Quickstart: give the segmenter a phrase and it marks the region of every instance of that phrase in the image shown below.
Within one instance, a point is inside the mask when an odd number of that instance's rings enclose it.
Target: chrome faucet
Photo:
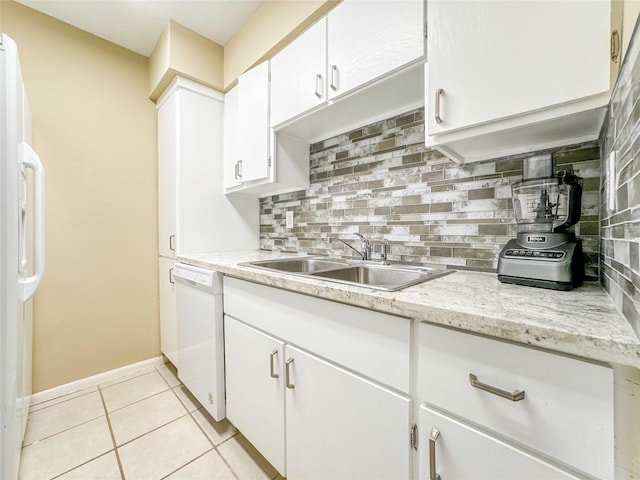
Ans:
[[[339,238],[334,239],[341,242],[348,247],[354,251],[364,260],[371,260],[371,250],[372,252],[370,241],[363,235],[357,232],[353,233],[362,240],[362,251],[358,250],[347,242]]]

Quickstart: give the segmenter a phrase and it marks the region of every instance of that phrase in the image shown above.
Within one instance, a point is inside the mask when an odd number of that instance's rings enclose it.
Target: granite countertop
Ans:
[[[296,255],[258,251],[179,255],[179,261],[214,270],[233,277],[391,314],[403,316],[578,356],[602,362],[640,368],[640,341],[627,322],[617,311],[600,285],[590,282],[570,292],[565,292],[499,283],[495,274],[460,271],[395,292],[383,292],[369,288],[352,286],[301,276],[275,272],[239,265],[239,263],[276,258],[289,258]]]

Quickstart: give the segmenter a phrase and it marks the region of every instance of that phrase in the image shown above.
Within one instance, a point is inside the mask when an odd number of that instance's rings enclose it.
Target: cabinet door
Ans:
[[[243,184],[239,177],[238,162],[240,159],[239,147],[240,141],[239,135],[238,112],[238,88],[237,86],[225,93],[224,122],[224,135],[223,139],[224,147],[223,151],[224,165],[223,171],[224,173],[224,185],[225,189],[236,187]]]
[[[430,474],[431,462],[435,462],[435,472],[444,480],[464,480],[468,479],[507,480],[517,479],[526,480],[576,479],[578,478],[504,442],[423,406],[420,408],[419,443],[419,479],[426,480],[433,478]],[[435,443],[435,458],[431,457],[433,447],[431,443]],[[439,435],[433,435],[436,439],[430,440],[434,428]]]
[[[424,37],[423,20],[423,2],[419,0],[398,0],[391,2],[346,0],[328,14],[328,95],[330,99],[340,96],[385,74],[421,58],[423,54]]]
[[[160,319],[161,351],[174,365],[177,365],[177,331],[176,314],[175,283],[172,274],[173,266],[175,262],[174,259],[159,257],[159,295]]]
[[[537,110],[606,92],[610,89],[609,69],[610,1],[576,2],[567,0],[548,2],[530,1],[457,2],[442,0],[428,0],[427,84],[426,103],[428,107],[427,126],[429,135],[437,134]]]
[[[172,94],[158,110],[158,203],[159,255],[166,257],[175,257],[176,227],[176,214],[177,210],[176,201],[176,182],[178,146],[176,120],[178,105],[177,94]]]
[[[225,314],[225,353],[227,417],[278,471],[281,475],[285,475],[284,405],[283,343],[248,326]]]
[[[287,477],[293,479],[334,479],[338,478],[361,479],[407,479],[410,475],[410,451],[409,440],[410,402],[408,398],[397,394],[313,356],[287,345],[286,350],[285,383],[286,383]]]
[[[270,173],[269,158],[269,62],[267,61],[251,69],[239,77],[238,82],[239,128],[238,136],[239,140],[240,173],[241,179],[244,182],[268,178]]]
[[[302,34],[275,56],[271,60],[271,124],[275,126],[324,103],[326,99],[326,19],[322,19]]]

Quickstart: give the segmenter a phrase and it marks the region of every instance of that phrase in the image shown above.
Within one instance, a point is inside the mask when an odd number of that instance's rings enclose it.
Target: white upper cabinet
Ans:
[[[329,13],[328,18],[327,52],[328,56],[328,96],[330,100],[345,94],[422,57],[423,53],[423,5],[421,0],[374,1],[360,1],[346,0]]]
[[[224,161],[224,188],[228,189],[242,185],[242,181],[239,174],[240,164],[239,143],[238,94],[238,88],[237,86],[225,93],[224,128],[224,151],[223,155]]]
[[[422,71],[424,45],[423,0],[377,1],[345,0],[271,59],[272,94],[271,101],[271,123],[276,132],[289,134],[312,143],[360,126],[424,105],[424,79]]]
[[[263,62],[240,76],[238,80],[238,150],[240,162],[238,172],[239,179],[245,182],[268,178],[270,173],[269,144],[270,131],[269,124],[269,62]]]
[[[611,36],[619,17],[609,1],[578,2],[567,0],[549,2],[529,1],[459,1],[430,0],[427,4],[428,33],[426,74],[427,146],[441,147],[442,151],[461,161],[478,160],[597,138],[618,64],[611,61]],[[508,130],[510,135],[486,136]]]
[[[306,31],[284,49],[272,58],[271,63],[271,124],[275,126],[285,121],[322,104],[326,101],[326,19],[322,19]]]

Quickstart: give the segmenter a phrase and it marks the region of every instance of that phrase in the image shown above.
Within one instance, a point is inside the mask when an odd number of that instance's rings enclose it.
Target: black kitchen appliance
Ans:
[[[584,277],[584,267],[581,242],[576,238],[572,228],[580,219],[582,187],[582,179],[569,170],[560,171],[554,174],[553,160],[550,154],[529,157],[523,161],[523,180],[512,184],[513,207],[517,224],[517,237],[509,241],[500,253],[498,263],[498,278],[501,282],[561,290],[570,290],[581,285]]]

